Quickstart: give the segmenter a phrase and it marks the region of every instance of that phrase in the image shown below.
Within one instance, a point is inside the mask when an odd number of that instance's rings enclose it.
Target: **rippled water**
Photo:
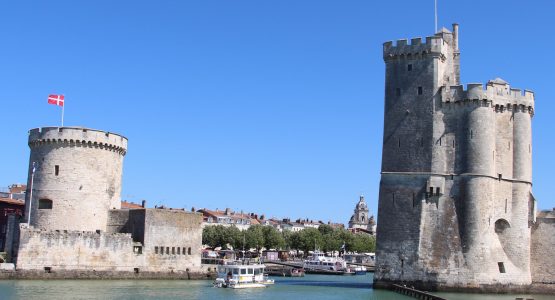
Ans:
[[[372,274],[364,276],[348,276],[308,275],[303,278],[292,278],[274,277],[276,284],[267,288],[238,290],[213,288],[210,281],[156,280],[26,280],[0,281],[0,299],[164,299],[255,299],[259,300],[288,299],[379,299],[383,300],[394,299],[412,299],[389,291],[379,290],[373,290],[371,286]],[[532,298],[536,300],[553,299],[549,296],[509,295],[442,294],[450,299],[463,299],[514,300],[516,296]]]

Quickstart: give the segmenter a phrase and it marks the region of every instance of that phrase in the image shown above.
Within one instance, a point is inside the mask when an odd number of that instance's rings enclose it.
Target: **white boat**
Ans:
[[[250,264],[246,265],[242,264],[229,264],[225,265],[219,265],[217,268],[217,277],[213,284],[214,287],[239,289],[246,288],[260,288],[265,287],[268,285],[274,284],[274,280],[268,279],[264,274],[265,265],[261,264]]]
[[[365,275],[367,272],[367,268],[364,266],[358,266],[353,269],[353,270],[355,273],[355,275]]]
[[[317,251],[315,251],[312,256],[305,260],[303,266],[306,271],[314,271],[337,272],[344,272],[348,269],[346,263],[342,258],[334,257],[326,257],[324,253]]]

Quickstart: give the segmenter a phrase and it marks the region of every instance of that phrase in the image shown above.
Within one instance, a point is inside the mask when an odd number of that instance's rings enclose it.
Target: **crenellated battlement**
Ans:
[[[403,39],[397,40],[395,44],[391,41],[385,42],[383,45],[383,57],[385,61],[398,58],[417,59],[428,56],[428,55],[439,56],[446,55],[450,50],[458,53],[458,25],[453,23],[453,32],[450,31],[444,28],[433,36],[426,37],[424,43],[421,37],[411,38],[409,44],[407,39]]]
[[[384,60],[400,57],[410,57],[416,58],[424,56],[430,54],[441,54],[443,45],[443,41],[442,37],[438,36],[430,36],[425,38],[425,43],[422,43],[422,38],[412,38],[409,45],[407,39],[397,40],[395,46],[392,41],[385,42],[383,45],[383,56]]]
[[[122,155],[126,155],[127,145],[127,138],[118,134],[92,129],[77,127],[44,127],[42,128],[36,128],[29,131],[29,138],[28,143],[30,147],[35,147],[48,144],[63,144],[69,146],[96,148],[117,152]]]
[[[445,86],[441,88],[442,103],[453,103],[457,104],[464,103],[478,103],[483,106],[483,103],[494,108],[499,112],[509,111],[520,112],[528,112],[533,114],[534,110],[534,93],[529,90],[523,90],[510,87],[508,83],[499,78],[490,81],[485,85],[481,83],[469,83],[465,90],[463,85],[449,86]]]

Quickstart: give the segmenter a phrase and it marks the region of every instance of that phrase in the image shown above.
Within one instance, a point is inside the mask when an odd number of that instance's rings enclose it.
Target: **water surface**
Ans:
[[[408,297],[388,291],[371,289],[372,273],[364,276],[307,275],[303,278],[274,277],[276,284],[267,288],[237,290],[212,288],[211,281],[159,280],[17,280],[10,280],[0,281],[0,299],[136,299],[249,299],[264,300],[285,299],[289,300],[296,299],[365,299],[374,300],[413,299]],[[535,295],[498,295],[438,293],[442,296],[451,299],[513,300],[517,297],[530,298],[537,300],[555,299],[555,296]]]

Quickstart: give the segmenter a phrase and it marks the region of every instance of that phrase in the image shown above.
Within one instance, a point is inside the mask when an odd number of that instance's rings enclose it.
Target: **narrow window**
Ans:
[[[499,272],[502,273],[506,273],[505,269],[504,264],[503,262],[498,262]]]
[[[178,255],[182,254],[180,252],[180,247],[177,247],[177,255]]]
[[[506,198],[505,201],[505,213],[507,213],[508,200]]]
[[[455,139],[453,139],[452,143],[452,147],[455,148]]]
[[[169,255],[170,253],[169,247],[166,247],[166,254]]]
[[[39,199],[39,209],[52,209],[53,205],[51,200],[47,199]]]
[[[137,274],[139,273],[139,268],[134,268],[134,273]]]
[[[182,251],[182,255],[186,255],[186,247],[181,248],[184,249]]]
[[[401,95],[401,91],[400,88],[396,88],[396,96],[400,96]]]
[[[392,201],[394,207],[395,205],[395,193],[392,193]]]
[[[416,206],[415,193],[413,193],[412,196],[412,200],[413,208]]]
[[[55,165],[55,176],[58,176],[59,174],[59,165]]]
[[[470,137],[472,140],[473,136],[473,130],[470,130]]]
[[[433,196],[433,187],[430,187],[429,190],[429,195],[432,196]]]
[[[191,247],[189,247],[188,250],[188,255],[191,255]]]
[[[502,174],[498,174],[498,179],[500,182],[502,178]]]
[[[439,144],[441,147],[442,143],[442,138],[440,138],[439,140]]]
[[[172,247],[172,254],[175,255],[175,247]]]
[[[159,250],[158,252],[158,246],[155,246],[155,250],[154,248],[155,252],[155,254],[158,254]]]
[[[438,186],[436,189],[436,195],[439,196],[440,194],[440,189]]]
[[[418,95],[422,95],[423,94],[423,90],[422,87],[418,87]]]
[[[46,273],[51,273],[51,267],[44,267],[45,274]]]
[[[408,71],[412,71],[412,64],[408,64],[407,69]]]

